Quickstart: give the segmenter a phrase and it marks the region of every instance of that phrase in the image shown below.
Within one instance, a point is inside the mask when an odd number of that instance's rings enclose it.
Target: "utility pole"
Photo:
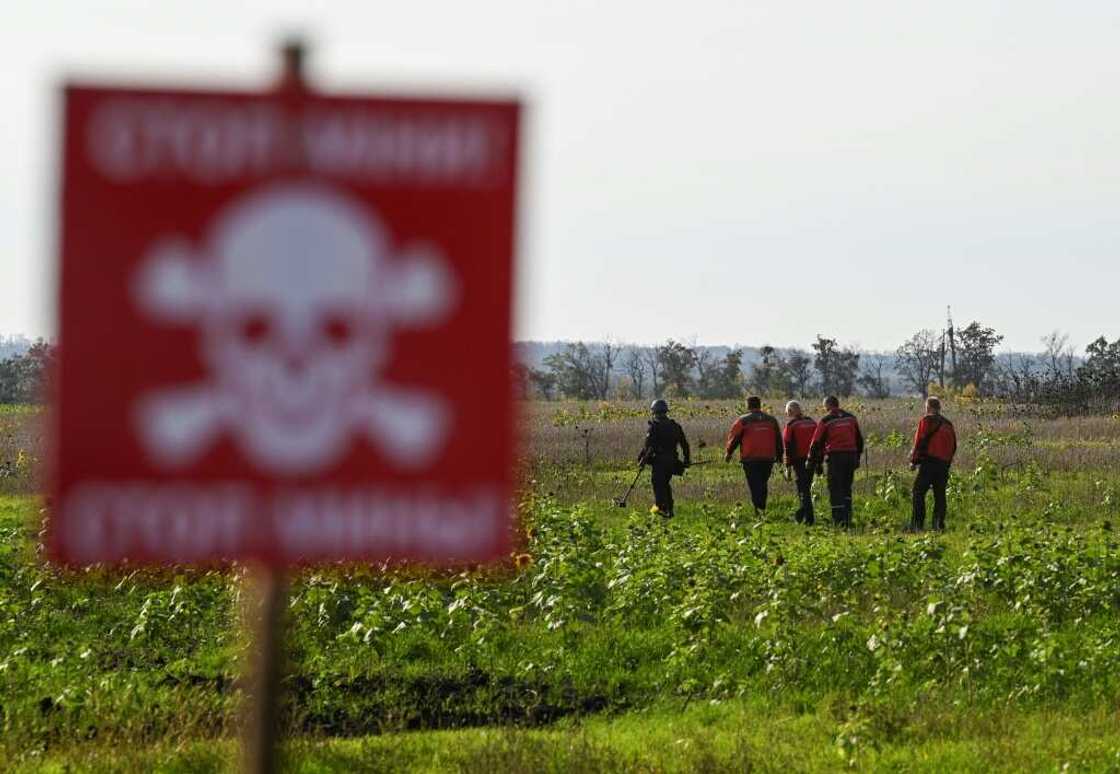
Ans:
[[[945,366],[946,344],[946,331],[943,329],[941,336],[940,345],[938,353],[938,385],[941,390],[944,390],[945,384]]]
[[[955,337],[954,326],[951,311],[951,307],[947,307],[947,333],[950,355],[951,377],[954,387],[958,386],[957,381],[958,374],[957,355],[955,343]]]

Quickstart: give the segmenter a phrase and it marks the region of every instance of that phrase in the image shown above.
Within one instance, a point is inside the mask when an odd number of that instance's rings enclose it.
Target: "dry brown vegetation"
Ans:
[[[644,435],[648,409],[646,402],[529,401],[522,404],[522,444],[527,476],[543,484],[565,503],[590,498],[607,498],[628,480]],[[943,413],[956,424],[961,446],[955,465],[957,470],[971,470],[982,460],[1006,468],[1037,464],[1042,470],[1073,472],[1113,471],[1120,465],[1120,416],[1034,417],[1015,407],[992,401],[946,399]],[[878,476],[905,468],[913,432],[923,408],[917,397],[879,400],[853,399],[844,406],[859,417],[868,445],[863,474],[858,478],[856,492],[866,494],[876,484]],[[740,401],[675,401],[672,416],[682,424],[693,446],[693,461],[710,460],[712,466],[722,466],[722,444],[727,429],[744,408]],[[678,479],[678,491],[686,498],[723,502],[735,501],[742,496],[741,474],[731,465],[724,475]],[[772,398],[763,408],[781,418],[785,401]],[[1091,475],[1085,477],[1085,497],[1096,497]],[[818,417],[820,409],[806,411]]]

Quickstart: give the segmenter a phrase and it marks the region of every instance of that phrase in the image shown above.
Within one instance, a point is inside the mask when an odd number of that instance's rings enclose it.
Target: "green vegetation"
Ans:
[[[796,526],[791,487],[774,480],[775,502],[762,520],[739,504],[744,494],[738,466],[708,465],[688,472],[679,517],[667,523],[648,514],[648,493],[621,510],[608,502],[632,473],[621,438],[636,444],[642,420],[626,406],[552,406],[529,423],[534,445],[521,509],[526,542],[504,568],[461,574],[340,567],[304,573],[294,583],[290,611],[287,725],[291,766],[298,770],[736,770],[879,769],[974,770],[1115,770],[1120,767],[1120,558],[1117,546],[1120,475],[1103,465],[1046,465],[1054,453],[1095,461],[1113,456],[1120,423],[1106,418],[1093,425],[1026,424],[990,410],[969,419],[955,406],[966,452],[952,482],[948,533],[905,535],[910,476],[901,465],[908,406],[897,402],[866,406],[868,433],[877,439],[872,464],[860,472],[854,532]],[[239,663],[245,645],[238,626],[240,573],[196,570],[57,571],[37,559],[38,500],[29,496],[0,497],[0,760],[5,768],[221,770],[235,763]],[[570,462],[542,464],[559,432],[577,442]],[[731,405],[712,405],[711,420],[734,415]]]

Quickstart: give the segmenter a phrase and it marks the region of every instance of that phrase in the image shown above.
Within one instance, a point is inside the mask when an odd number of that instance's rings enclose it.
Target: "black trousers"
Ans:
[[[664,462],[654,461],[651,466],[651,480],[656,507],[666,516],[673,514],[674,502],[671,482],[676,466],[676,460],[668,460]]]
[[[859,456],[854,452],[837,452],[829,455],[827,466],[827,478],[833,522],[835,525],[850,528],[852,519],[852,489],[855,471],[859,464]]]
[[[812,475],[808,469],[806,460],[792,460],[791,467],[793,471],[799,500],[799,508],[795,517],[797,522],[811,525],[815,523],[815,517],[811,491]]]
[[[934,497],[933,528],[939,530],[945,530],[946,504],[946,492],[949,476],[950,464],[937,459],[928,459],[921,462],[913,486],[911,527],[918,529],[924,528],[926,513],[926,495],[932,487]]]
[[[745,473],[748,490],[752,503],[756,509],[760,511],[765,510],[768,498],[768,481],[772,474],[774,463],[770,461],[757,461],[743,460],[741,464]]]

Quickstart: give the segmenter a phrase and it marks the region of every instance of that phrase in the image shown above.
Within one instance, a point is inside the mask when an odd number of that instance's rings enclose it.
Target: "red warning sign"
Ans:
[[[510,385],[512,267],[519,111],[516,103],[76,88],[67,89],[61,225],[59,393],[55,423],[54,502],[48,540],[54,556],[66,562],[194,562],[252,558],[274,563],[397,558],[430,561],[480,561],[506,553],[509,544],[513,413]]]

